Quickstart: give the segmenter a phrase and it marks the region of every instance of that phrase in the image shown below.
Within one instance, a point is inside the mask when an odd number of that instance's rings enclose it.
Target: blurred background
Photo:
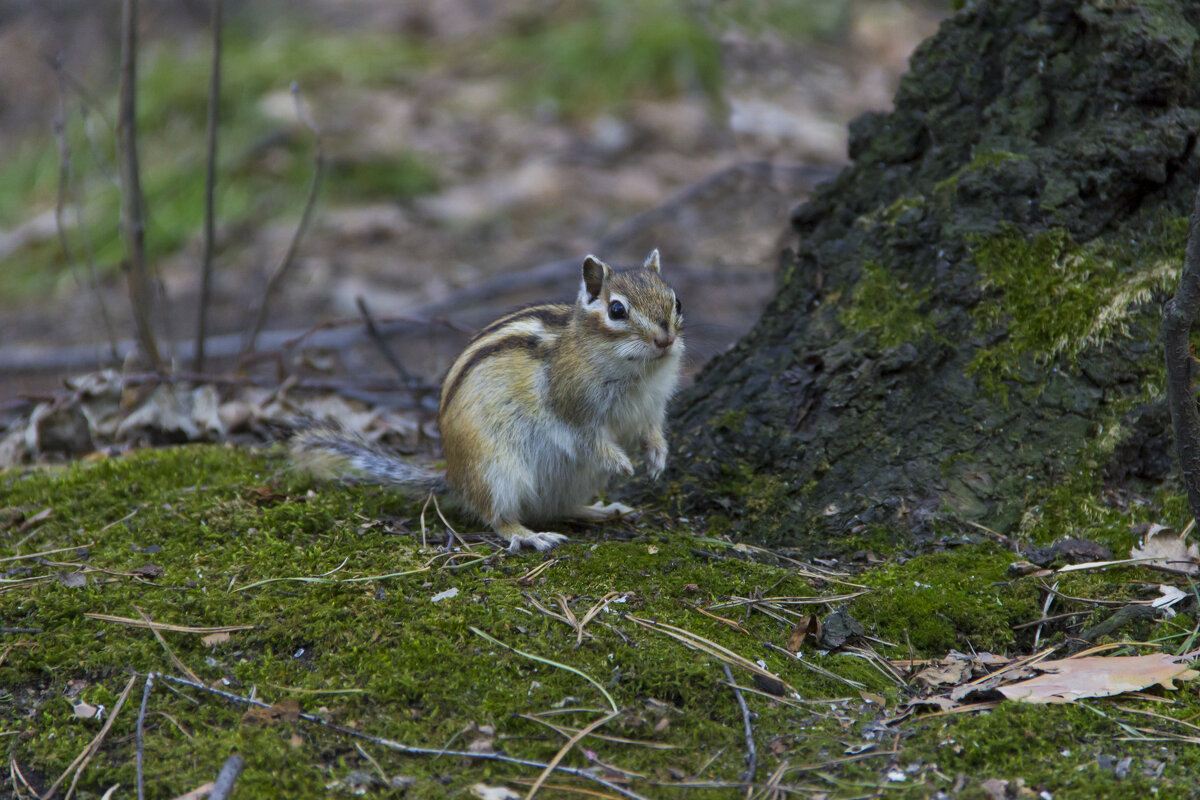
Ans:
[[[227,0],[224,9],[214,265],[206,374],[325,380],[351,395],[394,386],[399,372],[362,325],[363,300],[413,384],[434,385],[473,329],[518,304],[574,297],[581,256],[593,251],[615,266],[630,266],[656,246],[686,309],[692,369],[747,331],[771,295],[791,209],[846,160],[846,124],[862,111],[886,109],[911,52],[950,11],[950,0],[406,0]],[[121,4],[115,0],[5,0],[0,6],[0,397],[9,409],[47,397],[67,375],[91,372],[127,350],[134,333],[124,272],[116,136]],[[199,303],[211,38],[207,0],[141,0],[138,30],[138,129],[148,257],[154,275],[155,327],[162,349],[177,369],[189,369]],[[238,356],[267,284],[292,242],[316,170],[316,129],[326,165],[312,215],[249,361]]]

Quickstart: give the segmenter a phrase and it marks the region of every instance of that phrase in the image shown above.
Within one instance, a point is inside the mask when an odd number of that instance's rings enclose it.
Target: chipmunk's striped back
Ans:
[[[521,351],[532,357],[543,361],[549,357],[550,350],[569,324],[573,307],[565,304],[546,304],[524,308],[501,317],[476,333],[452,365],[444,379],[439,412],[444,415],[452,404],[467,376],[483,362],[506,351]]]

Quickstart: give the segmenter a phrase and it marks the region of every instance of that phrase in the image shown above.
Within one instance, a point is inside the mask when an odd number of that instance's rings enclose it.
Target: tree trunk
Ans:
[[[851,124],[850,166],[792,214],[798,250],[785,255],[779,295],[752,332],[731,351],[715,359],[676,404],[671,496],[681,512],[705,512],[710,530],[827,552],[878,534],[905,542],[952,534],[972,520],[1007,533],[1034,525],[1040,504],[1061,491],[1144,490],[1171,478],[1170,435],[1158,334],[1161,308],[1177,283],[1200,162],[1195,146],[1200,119],[1200,5],[1186,0],[980,0],[947,21],[916,53],[890,113],[865,115]]]

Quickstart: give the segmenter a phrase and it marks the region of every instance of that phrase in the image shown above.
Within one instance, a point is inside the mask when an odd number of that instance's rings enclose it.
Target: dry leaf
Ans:
[[[790,652],[795,653],[799,652],[805,638],[811,634],[814,640],[820,640],[822,633],[821,623],[815,615],[804,615],[795,625],[790,633],[786,647]]]
[[[161,576],[164,572],[163,567],[148,562],[146,565],[131,570],[131,574],[147,578],[153,578]]]
[[[943,661],[933,661],[931,665],[922,670],[915,676],[915,680],[930,689],[945,685],[957,686],[972,676],[972,669],[969,660],[949,658]]]
[[[1172,585],[1165,585],[1159,585],[1161,596],[1152,601],[1151,606],[1154,608],[1169,608],[1187,597],[1187,593]]]
[[[85,701],[79,700],[73,703],[73,711],[76,717],[85,719],[100,718],[104,712],[104,707],[91,704]]]
[[[87,584],[87,578],[85,573],[80,571],[68,573],[64,572],[59,573],[58,578],[61,585],[68,588],[84,588]]]
[[[1045,674],[997,688],[1007,699],[1039,704],[1071,702],[1080,698],[1109,696],[1160,685],[1169,690],[1175,690],[1173,680],[1194,680],[1200,673],[1189,668],[1183,657],[1160,653],[1145,656],[1085,657],[1038,663],[1034,668]]]
[[[1145,565],[1184,575],[1200,575],[1200,548],[1194,543],[1188,543],[1181,534],[1175,533],[1172,529],[1159,525],[1152,525],[1145,535],[1142,546],[1133,548],[1130,554],[1132,558],[1147,559]]]
[[[201,641],[204,646],[211,648],[229,641],[231,637],[229,632],[218,632],[202,637]]]
[[[242,721],[246,724],[272,724],[280,721],[289,722],[298,721],[301,711],[297,700],[288,699],[269,707],[252,707],[244,715]]]

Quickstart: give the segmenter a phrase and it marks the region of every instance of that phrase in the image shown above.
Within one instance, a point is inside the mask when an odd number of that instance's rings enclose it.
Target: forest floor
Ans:
[[[6,406],[14,427],[0,439],[0,465],[30,454],[79,456],[65,466],[13,466],[0,472],[0,787],[15,796],[131,797],[140,775],[149,798],[197,797],[233,753],[245,760],[234,796],[587,797],[1192,798],[1200,765],[1200,697],[1184,657],[1197,649],[1195,551],[1179,534],[1187,515],[1183,497],[1059,492],[1026,513],[1040,523],[1011,539],[982,528],[951,532],[915,551],[882,530],[855,530],[816,555],[734,542],[719,519],[671,517],[673,485],[635,520],[566,530],[572,541],[550,553],[508,553],[454,511],[373,488],[316,486],[290,471],[280,449],[253,445],[286,410],[324,411],[424,458],[437,458],[427,401],[382,411],[343,397],[384,371],[371,347],[282,357],[271,367],[341,387],[302,394],[304,383],[180,385],[94,377],[82,388],[48,397],[47,372],[3,384],[4,399],[32,389],[38,396]],[[594,249],[622,264],[657,246],[689,309],[689,345],[699,361],[746,331],[771,293],[788,212],[822,173],[843,161],[846,122],[861,110],[886,107],[910,49],[931,29],[936,13],[885,2],[803,3],[813,13],[762,27],[735,16],[752,1],[722,3],[732,18],[681,24],[668,3],[646,3],[639,18],[600,2],[543,25],[544,3],[432,2],[306,6],[322,23],[302,30],[245,18],[228,35],[215,330],[235,334],[291,237],[313,167],[314,146],[286,87],[297,80],[330,164],[317,216],[271,324],[298,332],[325,318],[356,317],[358,296],[379,316],[452,315],[466,330],[511,305],[568,292],[576,279],[540,268]],[[94,292],[82,288],[56,239],[57,143],[35,130],[57,98],[54,74],[37,60],[65,35],[64,63],[88,93],[68,92],[66,127],[87,223],[68,232],[78,254],[93,251],[102,295],[125,332],[105,112],[112,70],[103,18],[79,14],[66,23],[19,16],[0,28],[0,80],[7,81],[3,146],[19,156],[0,167],[0,351],[101,341]],[[178,339],[187,338],[195,306],[207,61],[203,21],[165,10],[148,19],[142,90],[151,248]],[[395,345],[419,380],[432,383],[465,334],[458,330]],[[615,30],[642,49],[632,79],[601,57]],[[1163,571],[1161,552],[1128,564],[1133,548],[1177,547],[1175,573]],[[219,442],[152,448],[139,445],[208,438]]]
[[[745,797],[1180,798],[1194,796],[1200,699],[1184,659],[1198,641],[1194,610],[1195,581],[1128,563],[1079,569],[1034,568],[1023,558],[1053,559],[1024,542],[1021,557],[991,534],[951,537],[921,555],[877,546],[825,560],[758,548],[706,533],[702,519],[670,519],[654,508],[633,521],[569,530],[572,541],[550,553],[509,554],[454,512],[375,489],[313,486],[289,471],[282,452],[195,444],[88,460],[61,470],[12,471],[0,477],[0,688],[0,738],[8,756],[0,784],[18,798],[77,783],[77,798],[133,792],[140,748],[147,797],[172,798],[206,785],[231,754],[245,759],[236,797],[380,796],[522,798],[546,774],[540,797]],[[1021,701],[1039,670],[1065,670],[1037,704]],[[1110,525],[1108,541],[1133,538],[1127,526]],[[1101,524],[1080,534],[1105,539]],[[1094,559],[1097,544],[1074,548]]]

